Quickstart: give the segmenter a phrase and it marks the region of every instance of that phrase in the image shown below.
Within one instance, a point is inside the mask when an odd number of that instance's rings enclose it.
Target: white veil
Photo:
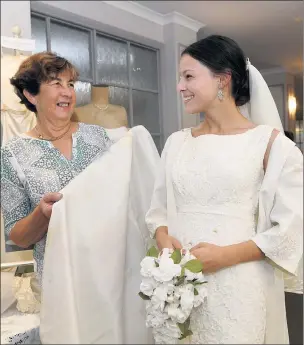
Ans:
[[[277,129],[284,133],[283,126],[274,100],[266,82],[259,71],[250,63],[249,59],[247,59],[247,69],[249,73],[250,102],[239,108],[242,114],[253,122],[258,125],[268,125]]]

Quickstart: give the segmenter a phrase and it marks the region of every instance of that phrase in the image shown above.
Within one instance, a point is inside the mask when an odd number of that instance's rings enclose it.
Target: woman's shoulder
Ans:
[[[185,137],[191,133],[191,128],[185,128],[178,131],[174,132],[170,135],[168,137],[166,142],[169,144],[170,144],[175,141],[181,139]]]
[[[303,154],[301,150],[297,147],[296,143],[287,137],[279,130],[273,141],[270,149],[269,156],[269,165],[276,165],[280,162],[281,166],[292,164],[298,164],[298,163],[302,164],[303,158]]]
[[[173,138],[186,136],[187,134],[191,133],[191,128],[184,128],[178,131],[173,132],[168,138],[168,139],[171,138],[171,139]]]
[[[293,148],[297,148],[296,143],[286,136],[284,132],[280,131],[277,129],[269,126],[272,130],[272,137],[274,138],[273,143],[277,143],[277,146],[280,146],[279,145],[283,148],[287,148],[285,149],[290,150]]]
[[[99,125],[86,123],[82,122],[79,122],[78,125],[79,125],[79,129],[84,130],[93,130],[91,129],[100,130],[105,130],[105,128]]]
[[[101,126],[93,124],[79,123],[79,129],[76,135],[77,137],[82,138],[82,140],[78,142],[80,143],[91,146],[96,146],[102,149],[108,148],[112,143],[111,139],[108,134],[105,128]]]
[[[103,127],[99,125],[93,124],[89,124],[81,122],[79,122],[79,132],[82,134],[102,134],[106,135],[106,129]]]
[[[7,141],[1,148],[1,155],[3,154],[7,154],[17,149],[18,151],[20,148],[20,146],[24,146],[24,143],[27,141],[26,138],[20,135],[17,135]]]

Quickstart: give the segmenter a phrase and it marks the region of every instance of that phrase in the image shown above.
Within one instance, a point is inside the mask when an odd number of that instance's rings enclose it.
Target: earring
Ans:
[[[220,101],[223,101],[224,97],[224,95],[223,90],[219,88],[218,91],[217,96]]]

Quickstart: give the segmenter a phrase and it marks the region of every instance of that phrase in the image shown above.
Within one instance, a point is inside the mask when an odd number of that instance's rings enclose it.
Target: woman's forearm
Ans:
[[[47,231],[49,222],[49,219],[43,214],[38,206],[33,210],[33,212],[26,217],[17,222],[11,230],[9,237],[16,245],[22,248],[27,248],[41,240]]]
[[[231,266],[246,262],[257,261],[261,260],[265,258],[264,254],[255,243],[255,242],[250,240],[248,241],[231,245],[224,247],[226,252],[225,256],[227,259],[227,266]]]

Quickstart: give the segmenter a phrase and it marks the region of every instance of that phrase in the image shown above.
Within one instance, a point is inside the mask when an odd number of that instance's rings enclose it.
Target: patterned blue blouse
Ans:
[[[65,186],[94,160],[105,152],[110,147],[113,142],[109,137],[105,129],[99,126],[79,123],[79,128],[73,135],[72,157],[69,161],[51,142],[33,138],[25,135],[21,135],[10,140],[1,150],[1,206],[3,214],[5,232],[7,237],[16,222],[29,215],[38,204],[43,195],[50,192],[58,192]],[[43,269],[43,263],[46,240],[46,235],[39,242],[34,245],[33,255],[36,265],[37,275],[40,283]]]

